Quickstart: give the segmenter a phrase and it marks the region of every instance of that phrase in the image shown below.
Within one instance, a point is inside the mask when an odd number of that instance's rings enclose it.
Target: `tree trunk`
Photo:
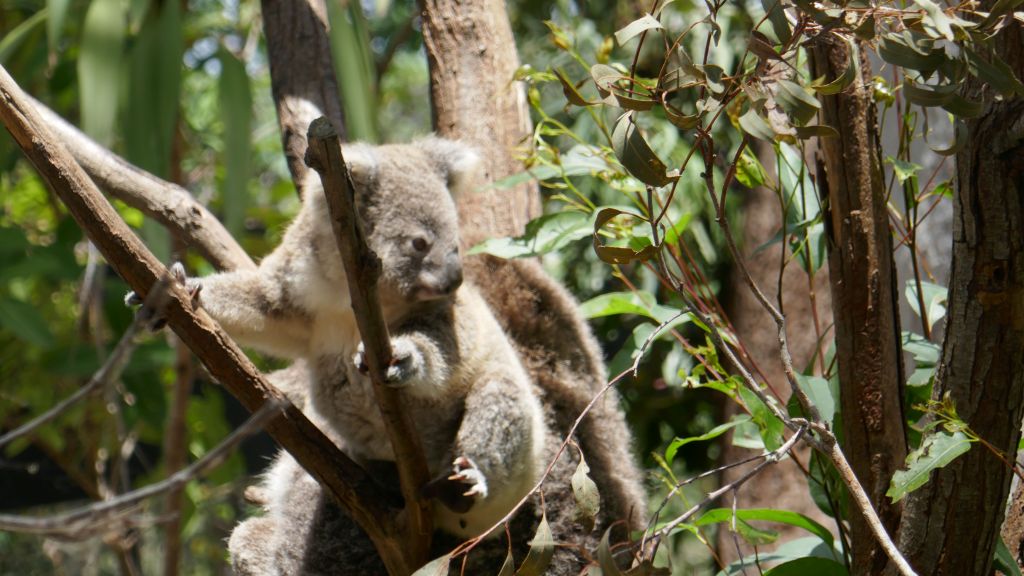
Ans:
[[[879,161],[876,111],[869,88],[871,67],[861,50],[861,75],[845,93],[822,97],[822,124],[836,128],[842,137],[821,139],[819,168],[826,173],[817,182],[831,212],[825,221],[830,240],[829,265],[840,385],[843,449],[889,533],[898,526],[900,510],[884,496],[893,473],[902,465],[907,452],[902,413],[903,378],[899,312],[883,175]],[[852,574],[878,574],[888,561],[860,513],[850,513]],[[850,63],[849,46],[834,35],[822,35],[812,51],[813,77],[838,78]]]
[[[522,164],[516,159],[515,148],[525,143],[531,132],[528,104],[521,84],[511,80],[519,62],[504,2],[489,0],[458,2],[451,0],[422,0],[424,42],[428,57],[434,130],[442,136],[461,139],[478,147],[485,159],[485,182],[492,182],[523,170]],[[519,235],[530,219],[540,214],[539,198],[535,185],[524,184],[511,189],[482,191],[459,198],[460,224],[463,246],[471,246],[488,237]]]
[[[1013,461],[1024,411],[1024,101],[1020,97],[994,102],[990,90],[971,76],[962,93],[970,101],[989,100],[982,116],[966,122],[967,144],[957,155],[957,193],[954,200],[953,265],[950,283],[946,335],[932,396],[936,400],[951,398],[960,417],[982,438]],[[975,444],[969,452],[934,473],[928,484],[908,496],[900,534],[900,547],[920,574],[990,575],[995,542],[1000,528],[1012,475],[1008,466],[983,446]],[[1012,68],[1018,77],[1024,77],[1024,37],[1020,24],[1012,23],[992,40],[997,54]],[[991,10],[994,2],[988,1],[980,9]]]

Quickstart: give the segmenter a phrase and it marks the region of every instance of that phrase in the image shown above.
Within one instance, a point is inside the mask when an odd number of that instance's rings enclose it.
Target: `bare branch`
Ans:
[[[31,517],[16,515],[0,515],[0,530],[76,538],[88,537],[98,532],[106,531],[111,516],[122,515],[144,500],[181,487],[220,464],[243,439],[262,430],[264,426],[281,414],[287,404],[277,401],[268,401],[240,427],[233,432],[223,441],[194,463],[176,472],[168,478],[142,488],[125,493],[111,499],[80,507],[70,511],[48,517]]]
[[[377,292],[377,282],[380,272],[380,261],[367,245],[356,217],[353,185],[343,157],[339,135],[326,117],[320,117],[310,125],[307,136],[307,163],[320,174],[334,235],[340,252],[349,287],[353,311],[362,340],[367,364],[377,403],[380,409],[398,467],[401,489],[409,516],[409,525],[405,540],[410,565],[419,566],[428,559],[432,526],[429,501],[420,496],[420,488],[430,482],[429,474],[421,443],[411,420],[402,408],[400,395],[396,389],[385,384],[385,373],[392,356],[390,339]]]
[[[136,167],[98,144],[40,102],[26,96],[54,133],[68,149],[97,185],[110,194],[167,227],[176,238],[198,252],[220,270],[255,269],[255,264],[218,220],[184,188],[161,179]]]

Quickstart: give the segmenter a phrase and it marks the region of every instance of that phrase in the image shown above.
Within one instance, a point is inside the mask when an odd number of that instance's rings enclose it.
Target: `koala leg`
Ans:
[[[274,551],[269,545],[272,540],[275,526],[273,520],[269,517],[255,517],[242,522],[232,531],[228,544],[228,548],[233,570],[236,576],[272,576],[279,573],[274,564]]]

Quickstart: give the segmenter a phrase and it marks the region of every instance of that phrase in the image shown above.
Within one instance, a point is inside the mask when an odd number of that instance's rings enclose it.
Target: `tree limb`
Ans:
[[[268,402],[284,403],[283,415],[267,423],[267,432],[315,478],[330,491],[340,504],[369,535],[392,573],[408,573],[399,543],[389,537],[395,530],[386,503],[388,499],[363,470],[343,453],[275,388],[268,383],[239,348],[204,311],[192,309],[190,298],[180,286],[171,286],[167,313],[168,324],[200,359],[212,375],[226,387],[248,410],[255,412]],[[0,67],[0,119],[50,187],[61,199],[81,227],[107,260],[132,289],[145,297],[158,279],[167,273],[166,269],[148,250],[122,220],[60,143],[50,133],[36,111],[4,68]]]
[[[307,164],[319,173],[322,180],[333,232],[341,255],[351,297],[353,311],[363,343],[366,362],[376,398],[395,457],[409,523],[404,539],[410,566],[420,566],[428,560],[432,528],[429,501],[421,497],[420,490],[430,479],[421,443],[411,420],[402,407],[399,392],[385,383],[385,374],[392,356],[390,340],[377,293],[377,282],[380,272],[380,261],[367,245],[357,220],[354,202],[354,188],[343,157],[339,135],[326,117],[320,117],[310,125],[307,135],[308,147],[306,155]]]

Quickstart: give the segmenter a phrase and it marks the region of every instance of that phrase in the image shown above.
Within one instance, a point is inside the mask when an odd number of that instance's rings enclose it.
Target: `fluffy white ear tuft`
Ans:
[[[483,159],[475,148],[462,142],[435,137],[429,137],[415,142],[434,162],[445,178],[451,192],[456,195],[470,191],[481,184],[483,169]]]

